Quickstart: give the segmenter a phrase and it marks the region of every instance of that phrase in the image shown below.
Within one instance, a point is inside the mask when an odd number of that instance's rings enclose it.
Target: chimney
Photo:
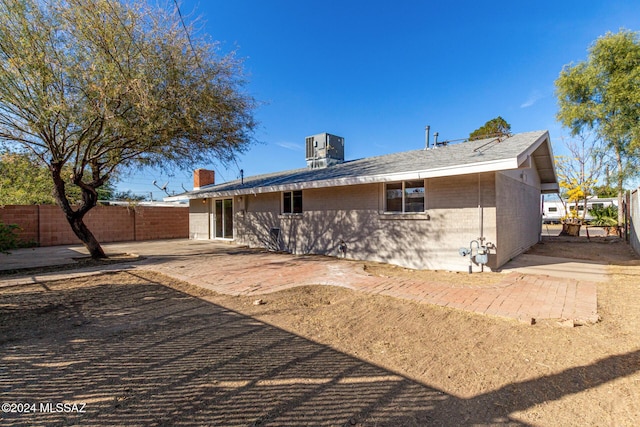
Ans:
[[[215,173],[213,170],[201,169],[195,169],[194,172],[194,190],[198,189],[205,186],[215,184]]]

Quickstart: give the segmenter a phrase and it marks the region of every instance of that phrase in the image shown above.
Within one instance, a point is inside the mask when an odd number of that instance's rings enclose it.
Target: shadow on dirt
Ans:
[[[4,293],[0,298],[0,356],[4,372],[1,380],[4,402],[46,403],[51,402],[76,403],[85,413],[2,413],[2,426],[88,424],[99,426],[130,425],[355,425],[404,426],[480,424],[523,425],[509,415],[549,400],[555,400],[637,372],[640,368],[640,351],[609,357],[591,365],[572,368],[557,374],[517,383],[468,399],[456,397],[330,348],[153,281],[142,274],[128,271],[134,284],[120,284],[106,275],[103,284],[63,290],[55,283],[25,287]],[[568,383],[573,384],[569,389],[555,386]]]

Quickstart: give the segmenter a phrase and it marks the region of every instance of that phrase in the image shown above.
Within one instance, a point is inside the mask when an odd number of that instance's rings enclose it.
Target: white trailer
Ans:
[[[543,202],[543,213],[542,211],[543,222],[548,224],[559,223],[568,216],[567,209],[572,210],[576,209],[575,203],[569,204],[566,200],[562,201],[558,200],[553,201],[545,200]],[[596,208],[601,208],[613,205],[617,207],[618,203],[617,199],[611,198],[593,198],[589,198],[587,202],[587,213],[584,220],[589,221],[594,218],[589,214],[589,210]],[[582,218],[584,207],[584,202],[580,202],[577,207],[577,217]]]

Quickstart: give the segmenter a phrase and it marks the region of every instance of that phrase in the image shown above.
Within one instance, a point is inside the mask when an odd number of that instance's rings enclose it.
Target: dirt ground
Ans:
[[[0,425],[359,425],[363,426],[434,425],[640,426],[640,263],[625,243],[615,239],[571,239],[549,238],[532,249],[531,253],[609,262],[611,279],[598,285],[599,323],[568,329],[553,322],[531,325],[386,297],[361,294],[347,289],[327,286],[307,286],[266,295],[256,305],[256,297],[234,297],[219,295],[158,274],[133,271],[33,285],[0,289],[0,388],[5,402],[86,404],[84,413],[41,411],[19,414],[4,410]],[[371,274],[455,281],[470,280],[479,285],[498,278],[499,273],[467,276],[444,272],[420,272],[371,263],[365,266]]]

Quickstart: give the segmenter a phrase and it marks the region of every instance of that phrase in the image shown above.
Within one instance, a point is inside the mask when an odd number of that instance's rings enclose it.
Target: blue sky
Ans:
[[[200,167],[216,169],[216,182],[237,179],[241,168],[246,176],[304,167],[304,137],[326,131],[345,138],[345,159],[352,159],[423,148],[426,124],[444,140],[463,138],[490,119],[501,116],[511,124],[513,133],[549,129],[556,154],[562,151],[561,136],[569,134],[554,120],[557,109],[553,84],[565,64],[584,60],[592,42],[609,31],[617,32],[621,27],[640,32],[640,1],[632,1],[460,1],[262,0],[184,0],[179,4],[186,19],[198,17],[203,30],[220,42],[221,53],[234,51],[242,58],[249,82],[245,89],[262,103],[255,115],[260,124],[255,135],[259,143],[239,157],[237,165],[204,164]],[[176,193],[192,188],[192,171],[145,170],[122,178],[117,189],[153,195],[158,200],[163,194],[152,182]]]

